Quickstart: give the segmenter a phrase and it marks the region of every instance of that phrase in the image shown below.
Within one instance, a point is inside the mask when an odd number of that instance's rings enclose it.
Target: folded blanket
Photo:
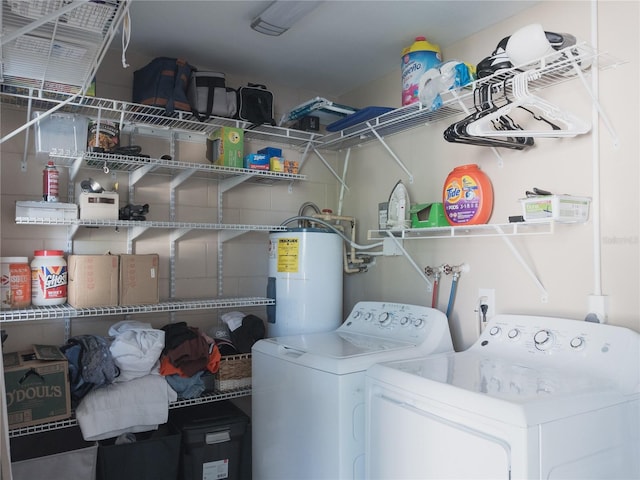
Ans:
[[[76,417],[85,441],[101,440],[118,436],[123,433],[131,432],[135,433],[157,429],[159,425],[168,422],[168,404],[177,399],[177,394],[168,384],[163,376],[157,375],[149,375],[126,382],[116,383],[95,389],[87,394],[76,409]]]

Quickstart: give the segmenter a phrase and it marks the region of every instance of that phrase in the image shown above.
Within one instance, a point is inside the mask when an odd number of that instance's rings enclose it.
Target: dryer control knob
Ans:
[[[384,312],[379,315],[378,320],[379,324],[382,326],[386,326],[390,324],[391,322],[391,317],[389,313],[388,312]]]
[[[513,340],[514,340],[520,337],[520,332],[516,327],[508,332],[508,337]]]
[[[489,332],[491,336],[496,336],[500,335],[501,331],[500,327],[496,326],[495,326],[491,328]]]
[[[539,330],[534,336],[534,342],[536,347],[540,350],[546,350],[550,348],[553,344],[553,335],[551,331],[547,330]]]
[[[421,328],[425,326],[425,322],[423,318],[416,318],[413,323],[416,328]]]
[[[570,346],[574,349],[580,349],[585,346],[585,341],[583,337],[574,337],[570,342]]]

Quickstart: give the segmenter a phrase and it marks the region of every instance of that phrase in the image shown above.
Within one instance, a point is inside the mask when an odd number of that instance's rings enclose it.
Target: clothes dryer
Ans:
[[[640,462],[637,454],[640,450],[640,335],[632,330],[614,326],[550,317],[502,315],[495,317],[476,343],[466,351],[441,354],[421,359],[378,364],[369,368],[366,374],[366,476],[371,479],[433,479],[456,478],[491,479],[623,479],[640,478]]]
[[[325,480],[364,479],[364,388],[366,369],[376,362],[422,357],[434,353],[452,351],[452,343],[446,316],[440,311],[423,306],[377,302],[359,302],[337,330],[329,332],[270,338],[258,341],[252,348],[252,462],[254,479],[300,480],[309,479]]]

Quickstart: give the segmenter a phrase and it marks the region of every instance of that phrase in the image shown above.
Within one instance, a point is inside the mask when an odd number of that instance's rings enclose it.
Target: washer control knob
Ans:
[[[570,342],[570,346],[574,349],[580,349],[584,347],[585,343],[585,341],[583,337],[574,337]]]
[[[501,331],[500,327],[497,326],[493,326],[490,330],[489,332],[491,336],[496,336],[500,335]]]
[[[364,320],[367,321],[371,321],[373,317],[373,314],[371,312],[367,312],[364,316]]]
[[[553,334],[548,330],[539,330],[534,336],[534,342],[536,347],[540,350],[546,350],[550,348],[553,344]]]
[[[416,318],[413,323],[416,328],[420,328],[424,327],[425,323],[424,319],[422,318]]]
[[[508,332],[508,337],[513,340],[518,339],[520,336],[520,332],[516,327]]]
[[[384,312],[379,315],[378,320],[379,324],[382,326],[386,326],[390,324],[391,322],[391,317],[389,313],[388,312]]]

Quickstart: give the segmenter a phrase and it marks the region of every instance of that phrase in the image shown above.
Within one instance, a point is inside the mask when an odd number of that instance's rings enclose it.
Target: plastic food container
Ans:
[[[526,222],[539,222],[551,220],[566,223],[582,223],[587,221],[591,199],[587,197],[582,197],[566,195],[547,195],[545,196],[537,196],[520,199],[523,210],[523,217]]]

